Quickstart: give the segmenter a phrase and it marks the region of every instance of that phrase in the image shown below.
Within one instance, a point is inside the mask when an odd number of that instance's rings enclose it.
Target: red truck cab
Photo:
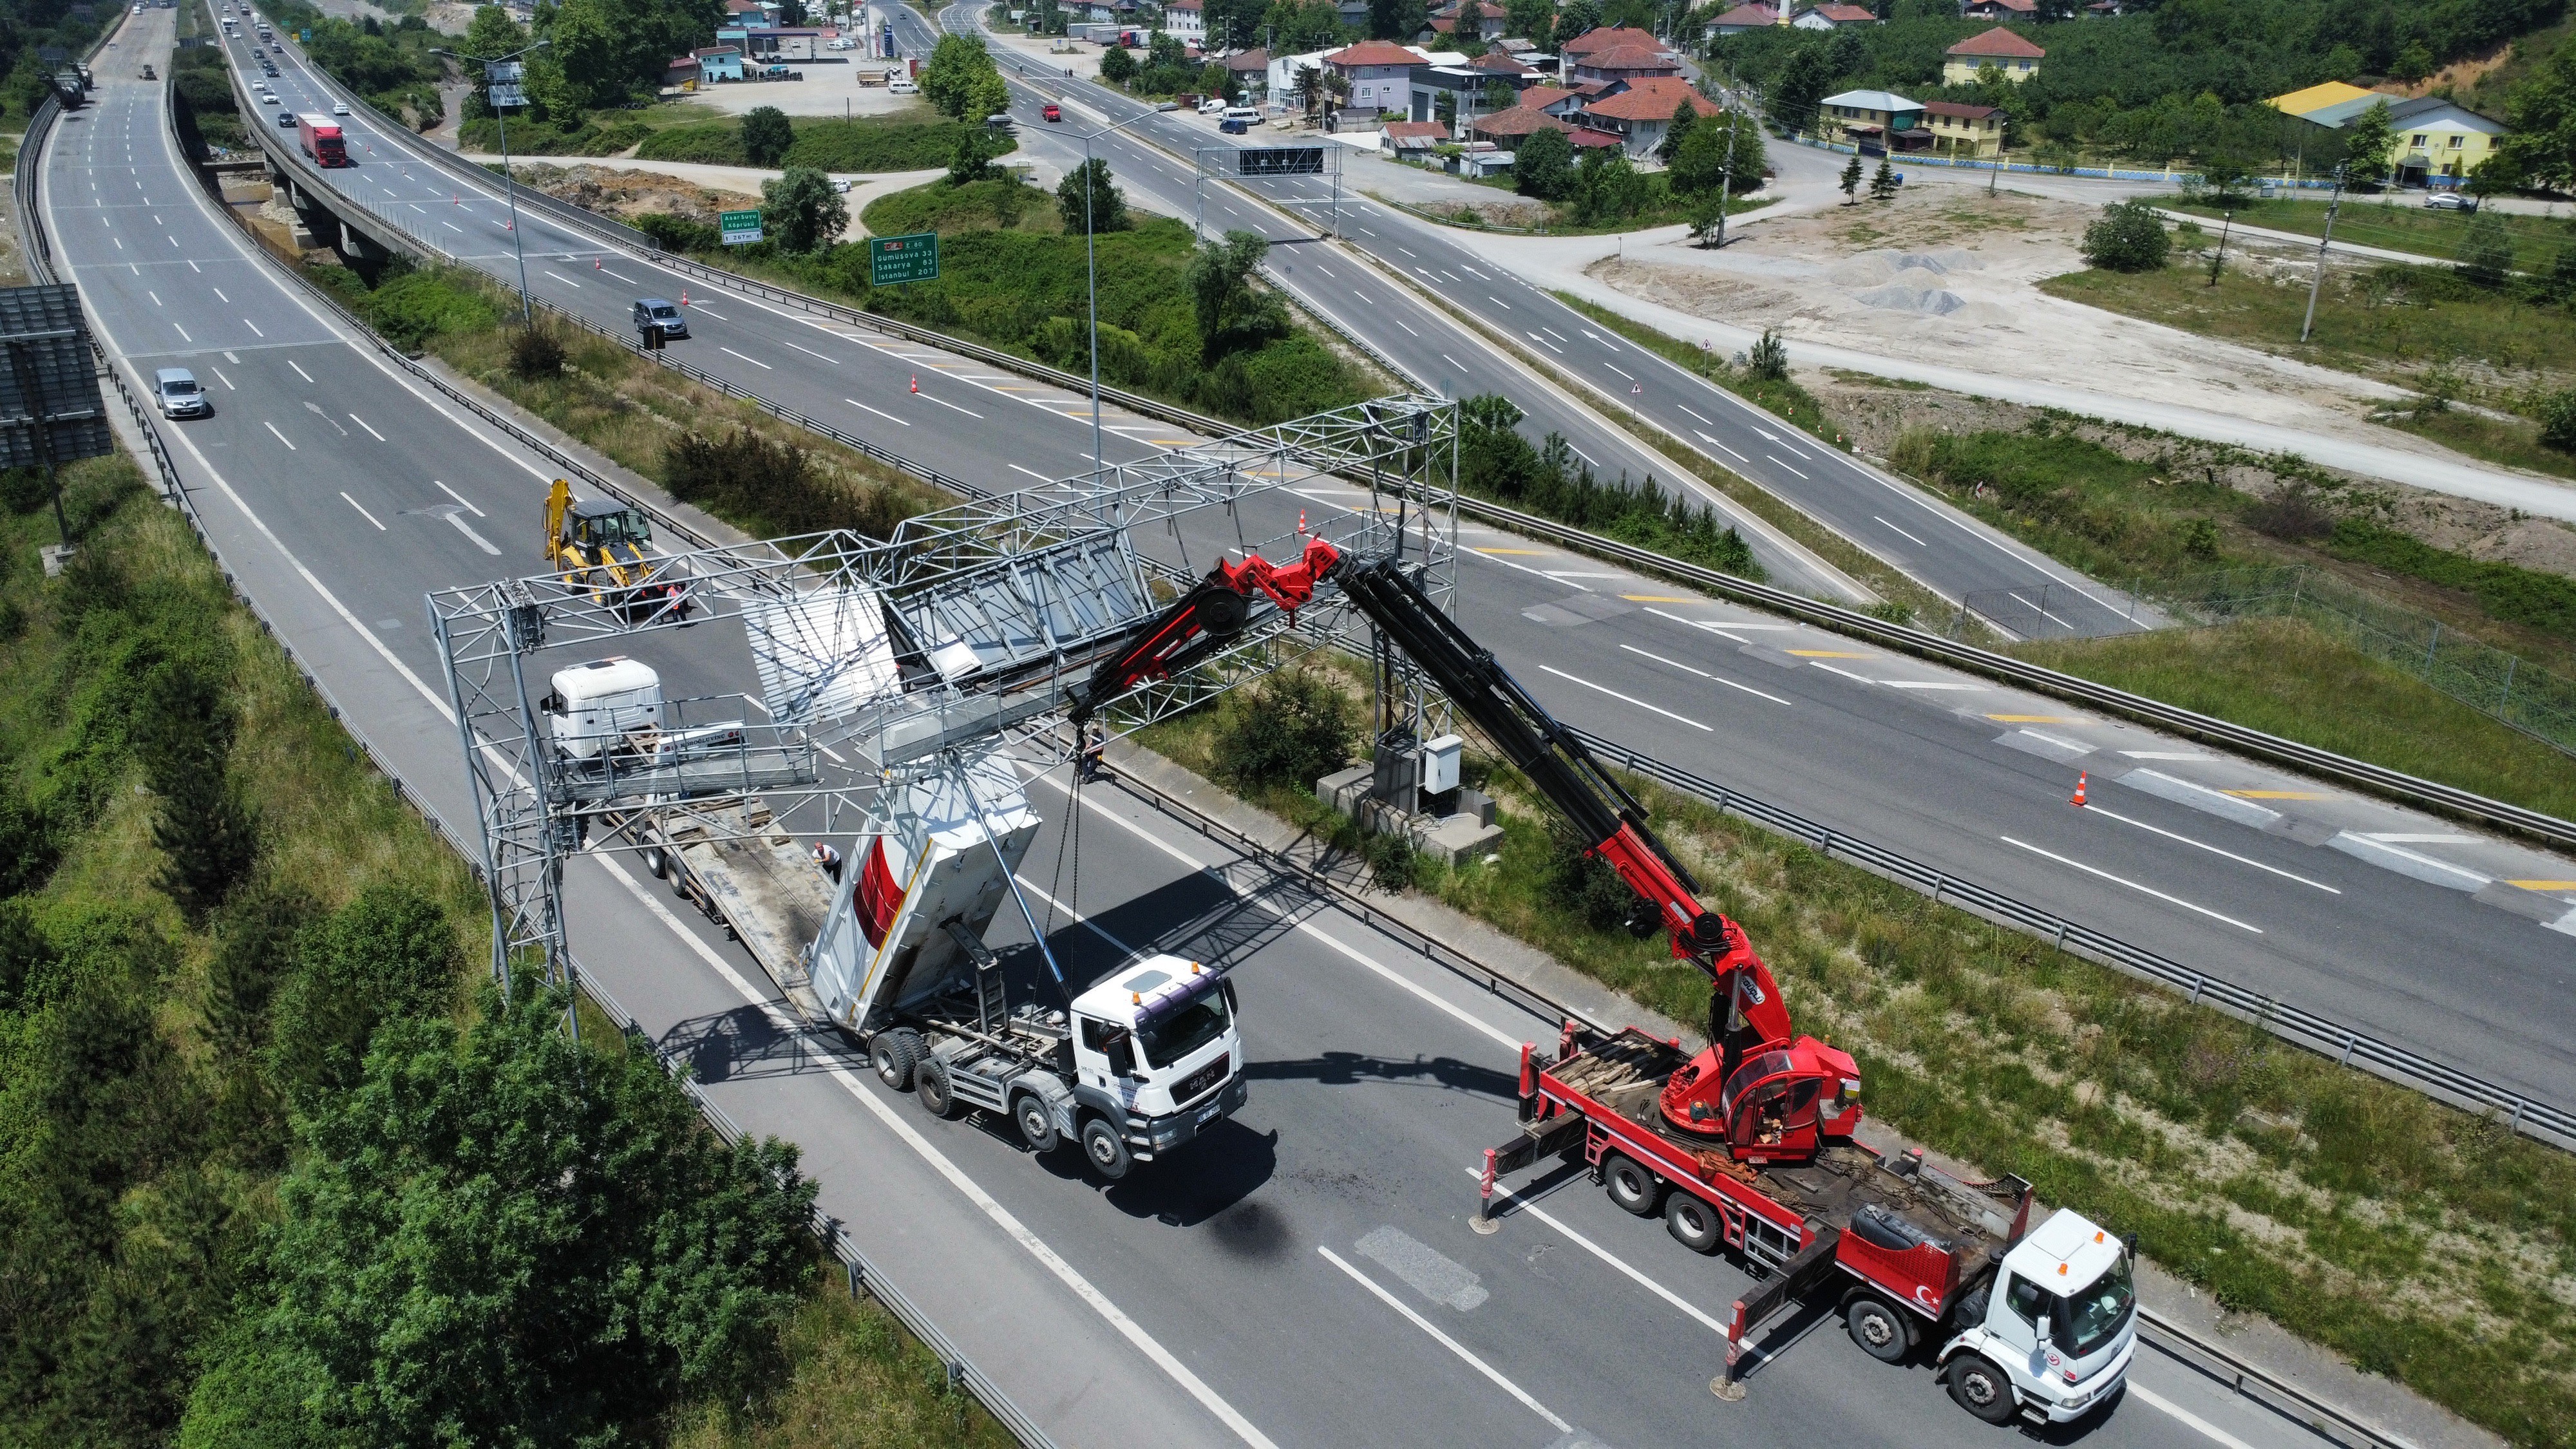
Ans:
[[[1060,107],[1054,103],[1047,103],[1042,110],[1042,116],[1044,121],[1052,123],[1061,121],[1062,117]]]

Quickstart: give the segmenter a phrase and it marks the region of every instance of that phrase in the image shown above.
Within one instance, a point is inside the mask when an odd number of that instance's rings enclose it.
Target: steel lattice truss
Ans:
[[[1225,547],[1287,561],[1303,547],[1301,532],[1248,529],[1246,503],[1310,482],[1368,486],[1368,505],[1349,509],[1299,497],[1304,528],[1350,553],[1420,558],[1426,588],[1445,600],[1455,583],[1456,407],[1416,395],[1364,403],[910,518],[885,541],[840,531],[667,555],[663,576],[687,583],[690,617],[604,592],[575,574],[542,575],[450,589],[428,597],[477,812],[495,916],[494,973],[567,969],[561,871],[575,853],[638,847],[623,825],[646,797],[659,809],[722,808],[757,793],[784,829],[815,835],[864,828],[885,788],[953,768],[960,753],[1022,746],[1060,755],[1057,726],[1090,665],[1215,562],[1189,558],[1193,524],[1231,531]],[[768,720],[744,720],[739,695],[669,701],[664,729],[693,742],[643,763],[570,765],[558,758],[537,703],[555,671],[711,616],[741,623],[750,645],[740,662],[760,678]],[[1263,607],[1227,647],[1184,671],[1121,696],[1103,718],[1120,735],[1192,707],[1323,646],[1369,653],[1369,626],[1330,587],[1294,616]]]

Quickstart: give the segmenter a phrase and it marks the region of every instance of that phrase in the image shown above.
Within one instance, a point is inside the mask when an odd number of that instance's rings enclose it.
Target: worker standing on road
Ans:
[[[1105,748],[1105,733],[1097,725],[1087,724],[1083,727],[1082,742],[1078,762],[1079,779],[1086,783],[1095,781],[1101,777],[1101,766]]]
[[[813,859],[837,886],[842,876],[842,855],[827,842],[818,842],[813,849]]]

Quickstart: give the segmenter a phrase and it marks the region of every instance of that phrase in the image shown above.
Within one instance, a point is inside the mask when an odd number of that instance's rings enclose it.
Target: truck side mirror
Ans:
[[[1111,1036],[1104,1045],[1104,1053],[1113,1074],[1123,1077],[1138,1076],[1138,1069],[1132,1040],[1124,1031]]]

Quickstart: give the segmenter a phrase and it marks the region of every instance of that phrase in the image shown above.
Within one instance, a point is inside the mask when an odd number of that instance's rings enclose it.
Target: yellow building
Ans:
[[[1998,26],[1949,47],[1945,54],[1943,77],[1944,85],[1976,84],[1983,67],[1994,66],[2006,80],[2017,82],[2030,78],[2046,52],[2042,48],[2005,27]]]
[[[1984,158],[1994,157],[2001,151],[2006,117],[2003,111],[1996,107],[1936,101],[1924,103],[1924,121],[1939,154]]]
[[[2342,130],[2375,105],[2387,104],[2396,144],[2391,156],[2391,173],[2401,185],[2433,185],[2442,179],[2463,180],[2490,156],[2509,131],[2505,126],[2442,97],[2401,98],[2344,86],[2350,96],[2294,113],[2312,124]],[[2274,101],[2276,106],[2309,94],[2303,91]]]

